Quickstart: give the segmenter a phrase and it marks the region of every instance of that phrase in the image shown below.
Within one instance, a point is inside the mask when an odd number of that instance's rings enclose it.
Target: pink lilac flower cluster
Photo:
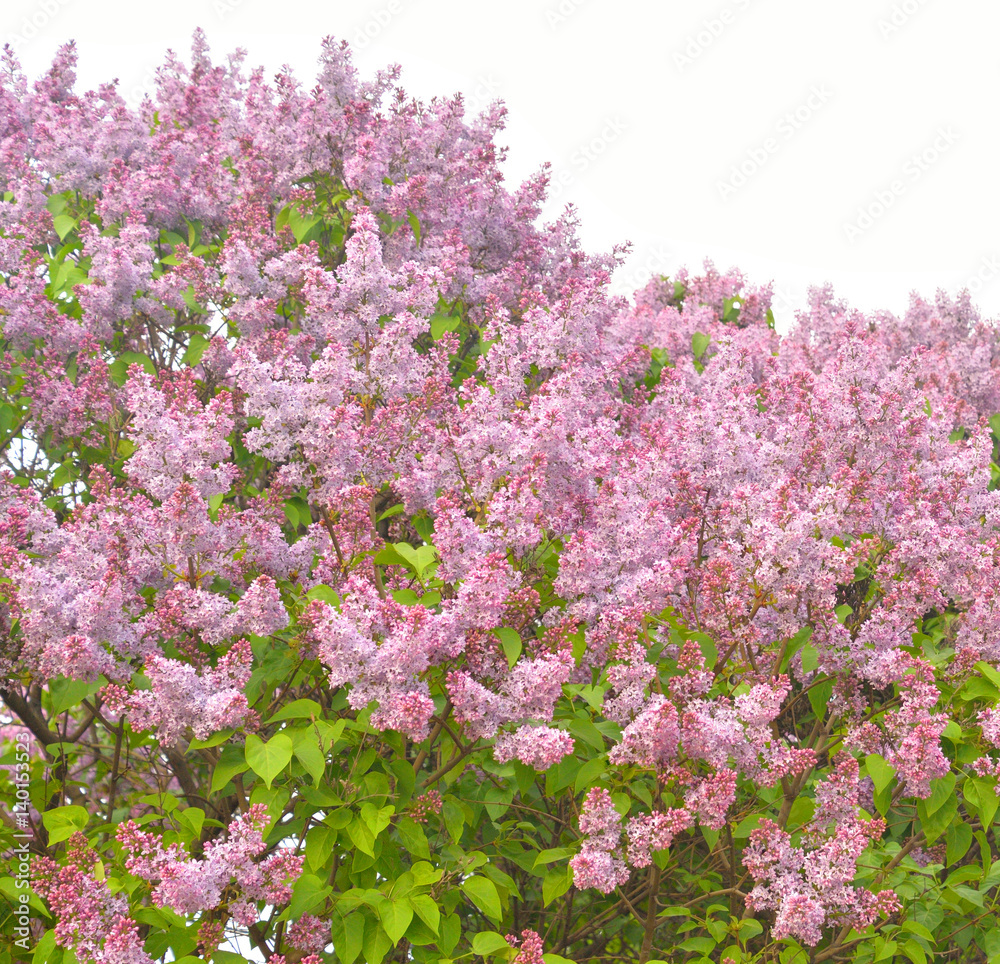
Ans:
[[[286,933],[286,939],[289,946],[297,950],[312,954],[320,954],[329,943],[330,931],[329,924],[314,915],[306,914],[301,917],[290,926]]]
[[[133,874],[154,884],[153,901],[158,906],[167,906],[179,913],[188,914],[219,907],[226,889],[235,886],[235,894],[227,898],[230,915],[246,927],[258,920],[257,901],[280,904],[291,898],[291,883],[302,871],[304,857],[281,849],[262,860],[257,860],[267,848],[262,835],[268,824],[267,807],[263,804],[253,804],[229,824],[227,838],[210,840],[204,845],[204,859],[190,858],[179,843],[164,847],[159,835],[141,830],[135,821],[125,821],[115,833],[126,854],[125,867]]]
[[[795,937],[813,946],[821,939],[823,926],[849,924],[860,929],[899,910],[901,903],[891,889],[875,893],[853,885],[859,859],[870,842],[882,836],[886,823],[880,818],[863,821],[858,812],[859,768],[856,758],[844,755],[829,779],[818,785],[815,814],[804,830],[801,845],[792,845],[792,835],[767,818],[750,834],[750,843],[743,854],[743,862],[757,883],[747,896],[747,906],[751,911],[774,910],[775,919],[772,931],[775,938]]]
[[[459,96],[425,105],[404,96],[394,69],[360,80],[346,45],[324,40],[316,84],[304,88],[285,70],[270,84],[238,54],[219,66],[197,32],[189,66],[171,55],[147,101],[130,110],[113,84],[78,94],[72,44],[32,86],[8,50],[0,74],[0,310],[5,344],[0,376],[22,380],[24,436],[48,444],[106,445],[116,466],[91,469],[86,496],[54,509],[44,470],[17,465],[38,487],[0,478],[0,593],[20,633],[0,659],[8,678],[104,680],[107,705],[169,746],[228,726],[254,726],[245,695],[252,655],[242,637],[287,633],[372,722],[420,741],[428,735],[439,686],[467,740],[494,740],[494,756],[544,769],[573,751],[572,739],[553,721],[566,684],[608,682],[605,716],[623,729],[610,764],[648,768],[684,800],[683,810],[633,819],[628,846],[606,794],[588,795],[574,879],[607,892],[627,878],[627,846],[642,861],[691,821],[723,827],[740,781],[753,788],[806,774],[819,760],[781,730],[795,688],[836,676],[829,712],[896,767],[908,796],[926,796],[947,767],[940,741],[951,711],[941,706],[935,676],[1000,661],[1000,494],[991,488],[991,417],[1000,410],[998,334],[962,296],[913,297],[903,316],[853,311],[827,287],[814,289],[787,337],[768,323],[771,290],[714,267],[652,280],[627,301],[610,293],[623,248],[596,257],[581,251],[573,212],[540,226],[550,173],[544,168],[510,191],[503,183],[500,104],[468,119]],[[824,921],[866,919],[891,898],[856,895],[847,872],[871,828],[846,814],[844,835],[793,848],[780,830],[763,828],[751,846],[761,905],[776,909],[779,932],[815,937]],[[692,641],[663,653],[674,666],[663,678],[635,629],[667,610],[721,654],[710,666]],[[199,907],[225,873],[220,852],[213,871],[174,853],[157,891]],[[950,608],[957,655],[936,666],[909,656],[916,622]],[[278,224],[291,212],[343,230],[335,251]],[[398,563],[374,563],[389,542],[423,554],[423,576]],[[524,648],[511,666],[495,640],[496,628],[517,629]],[[870,690],[891,690],[900,703],[873,723]],[[440,580],[437,603],[404,602],[428,577]],[[805,628],[810,642],[782,668],[781,646]],[[220,321],[227,333],[191,335],[192,319]],[[256,461],[253,488],[237,471],[237,453]],[[542,565],[556,573],[544,602],[534,577]],[[988,758],[970,763],[981,774],[997,771]]]
[[[580,831],[587,835],[581,850],[570,862],[576,887],[581,888],[593,887],[604,893],[609,893],[617,887],[627,882],[630,872],[621,856],[621,817],[614,807],[608,791],[596,787],[587,794],[581,811]]]
[[[240,638],[221,659],[214,669],[206,668],[199,673],[192,664],[178,660],[152,655],[146,660],[145,671],[152,689],[129,692],[119,685],[111,684],[103,689],[105,702],[113,713],[128,713],[132,725],[141,729],[156,728],[159,739],[166,746],[177,745],[189,730],[199,740],[220,729],[239,726],[254,718],[243,690],[251,674],[253,655],[248,641]]]
[[[993,749],[1000,749],[1000,713],[994,708],[988,708],[980,712],[978,719],[984,741]],[[996,759],[988,755],[984,755],[973,762],[973,767],[980,776],[995,776],[1000,777],[1000,758]]]
[[[549,727],[524,725],[510,733],[503,733],[497,737],[494,747],[494,756],[497,761],[503,763],[515,758],[539,771],[546,770],[574,751],[574,740],[566,731]]]
[[[652,861],[653,852],[669,848],[675,836],[692,825],[694,819],[686,809],[668,809],[668,811],[636,816],[630,819],[626,829],[628,840],[627,858],[630,865],[637,868],[649,866]]]
[[[426,823],[430,813],[440,813],[443,805],[443,801],[439,791],[432,789],[414,799],[410,804],[409,812],[413,819],[419,823]]]
[[[13,280],[0,293],[6,335],[13,345],[40,342],[48,360],[35,379],[69,386],[61,359],[94,350],[116,329],[133,350],[144,349],[150,323],[169,327],[192,301],[226,303],[240,335],[235,350],[217,341],[190,370],[152,376],[133,366],[124,387],[88,388],[87,410],[129,412],[129,479],[145,494],[92,484],[93,502],[35,544],[17,576],[28,663],[41,674],[126,676],[126,659],[157,655],[140,590],[166,595],[181,582],[207,593],[214,578],[239,586],[253,570],[277,579],[314,567],[336,590],[350,585],[358,604],[341,611],[321,642],[332,683],[357,689],[357,706],[376,699],[375,724],[421,737],[432,709],[419,680],[426,667],[460,657],[469,631],[492,628],[522,578],[506,557],[524,558],[552,533],[564,536],[557,587],[594,642],[616,619],[670,605],[725,647],[737,643],[750,653],[812,621],[823,670],[860,672],[904,644],[911,619],[950,599],[973,600],[956,631],[985,656],[995,655],[989,520],[997,518],[996,499],[986,491],[989,433],[981,420],[1000,404],[990,332],[965,299],[913,302],[904,318],[863,318],[819,288],[785,340],[766,324],[769,289],[749,287],[740,272],[679,273],[670,286],[654,279],[626,306],[606,286],[619,254],[590,258],[579,252],[569,217],[544,230],[534,226],[548,176],[543,172],[509,195],[499,187],[501,108],[466,122],[460,100],[441,102],[434,113],[395,95],[393,71],[362,84],[343,45],[324,44],[319,84],[308,94],[283,79],[280,93],[239,63],[212,68],[203,36],[196,36],[191,68],[171,59],[152,104],[131,113],[111,87],[97,101],[73,93],[75,49],[63,48],[51,73],[31,89],[13,64],[2,95],[11,120],[2,141],[4,185],[15,197],[0,209],[0,227],[24,240],[2,247],[0,269]],[[309,486],[319,506],[334,510],[346,547],[366,548],[372,535],[353,521],[352,496],[391,485],[408,511],[437,516],[441,575],[457,587],[438,612],[370,617],[373,588],[338,563],[330,534],[317,524],[290,546],[273,502],[209,515],[207,501],[232,483],[230,432],[252,417],[243,444],[274,462],[281,483]],[[54,236],[41,171],[95,203],[95,217],[124,219],[117,238],[81,227],[89,284],[77,286],[80,320],[55,311],[32,264],[32,245]],[[352,222],[341,265],[330,271],[312,247],[290,245],[264,212],[280,208],[323,157],[344,176]],[[460,296],[484,335],[481,376],[452,387],[449,333],[424,350],[416,343],[438,305]],[[709,671],[692,668],[671,683],[671,696],[721,745],[756,726],[731,707],[700,704]],[[876,547],[879,585],[893,587],[852,631],[831,618],[832,595]],[[487,731],[528,722],[505,682],[455,670],[455,697],[489,689],[488,713],[468,721]],[[154,271],[158,232],[189,222],[227,235],[217,266],[177,244],[168,270]],[[643,668],[633,659],[637,682],[623,687],[607,708],[621,719],[638,711]],[[777,744],[756,764],[762,773],[793,772],[805,762]],[[650,394],[621,392],[642,378],[653,346],[669,359]],[[409,213],[421,227],[385,233],[379,220]],[[892,739],[901,746],[907,726],[926,744],[933,725],[903,721]],[[302,305],[300,324],[290,330],[281,306],[292,296]],[[193,123],[212,148],[170,134]],[[710,343],[696,367],[690,338],[700,331]],[[726,302],[739,297],[736,324],[721,319]],[[206,399],[195,388],[200,378],[221,388]],[[947,441],[958,424],[972,433],[958,445]],[[541,688],[556,679],[538,662]],[[601,644],[583,661],[600,665]],[[261,628],[281,623],[271,610]]]
[[[932,713],[931,709],[939,702],[940,692],[934,682],[934,668],[926,661],[908,657],[905,661],[911,670],[897,679],[901,698],[901,707],[886,714],[886,729],[894,739],[895,746],[890,758],[905,786],[905,792],[911,796],[926,798],[931,794],[930,780],[945,776],[950,771],[950,764],[941,749],[940,738],[949,718],[943,713]]]
[[[47,857],[34,857],[32,861],[33,887],[36,893],[47,901],[55,919],[55,937],[59,945],[72,951],[81,964],[153,964],[153,960],[144,950],[137,923],[129,917],[128,900],[120,894],[111,894],[106,880],[95,877],[95,867],[99,856],[88,847],[85,835],[76,832],[67,842],[66,862],[61,865]]]
[[[513,948],[517,948],[518,952],[514,959],[517,964],[543,964],[543,943],[539,934],[531,929],[523,929],[519,938],[514,934],[506,935],[507,943]]]

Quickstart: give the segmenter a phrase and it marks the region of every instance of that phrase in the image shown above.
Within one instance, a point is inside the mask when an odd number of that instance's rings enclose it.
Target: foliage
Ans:
[[[547,169],[510,194],[502,185],[501,105],[467,122],[460,98],[418,104],[396,90],[396,70],[360,82],[344,45],[324,42],[317,84],[306,94],[290,75],[243,74],[240,55],[214,66],[198,33],[190,67],[170,56],[153,96],[133,112],[111,86],[76,95],[72,44],[31,88],[8,50],[0,92],[0,319],[3,331],[0,547],[5,758],[3,848],[27,841],[33,874],[26,931],[16,877],[5,878],[2,962],[240,961],[232,940],[269,962],[607,961],[988,961],[1000,956],[996,835],[1000,676],[997,332],[962,298],[913,299],[906,316],[861,316],[818,288],[787,338],[774,332],[769,288],[751,288],[737,271],[654,279],[628,303],[607,291],[622,250],[597,258],[578,249],[573,213],[538,227]]]

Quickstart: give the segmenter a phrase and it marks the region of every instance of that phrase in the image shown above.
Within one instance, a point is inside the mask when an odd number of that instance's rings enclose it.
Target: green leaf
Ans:
[[[520,636],[514,629],[507,627],[503,627],[494,630],[494,634],[499,638],[503,650],[507,659],[509,668],[513,668],[521,654],[523,649],[523,643]]]
[[[340,605],[340,597],[331,587],[324,584],[318,584],[310,589],[306,594],[306,598],[310,600],[320,600],[336,607]]]
[[[833,691],[833,679],[827,679],[821,683],[810,686],[807,692],[810,704],[816,717],[822,719],[825,715],[825,710]]]
[[[965,797],[977,807],[982,825],[987,830],[993,823],[1000,802],[997,792],[994,778],[974,777],[966,780],[963,790]]]
[[[312,517],[310,508],[308,504],[305,500],[298,497],[293,497],[285,500],[283,508],[286,518],[292,526],[308,526],[312,524]]]
[[[509,950],[510,946],[507,942],[505,938],[495,931],[483,931],[476,934],[473,939],[472,944],[473,952],[478,955],[485,957],[489,956],[501,950]]]
[[[487,813],[491,821],[499,820],[507,810],[513,799],[514,788],[510,786],[490,786],[486,791],[483,798],[487,803],[486,807]]]
[[[291,719],[313,718],[320,719],[323,715],[323,709],[316,701],[309,699],[296,699],[278,710],[269,718],[268,723]]]
[[[326,758],[319,746],[319,738],[315,730],[311,728],[299,728],[292,731],[293,748],[295,757],[303,766],[312,778],[315,785],[319,785],[325,772],[326,764]]]
[[[749,838],[751,832],[758,827],[761,818],[761,814],[751,814],[742,820],[736,828],[732,831],[732,836],[737,839]]]
[[[382,521],[388,518],[401,514],[405,511],[405,507],[403,503],[398,503],[385,511],[378,516],[376,521]]]
[[[502,916],[500,897],[495,884],[487,878],[480,876],[472,876],[461,882],[461,889],[472,902],[489,918],[496,921],[500,920]]]
[[[543,879],[542,886],[543,906],[548,906],[551,902],[564,894],[572,884],[572,869],[568,865],[564,869],[547,874]]]
[[[200,361],[206,349],[211,343],[210,339],[204,335],[196,332],[191,336],[188,347],[184,353],[181,360],[182,364],[192,367],[196,366]]]
[[[995,686],[1000,687],[1000,672],[991,665],[983,660],[977,663],[975,668],[985,677],[992,682]]]
[[[606,742],[601,732],[591,719],[577,719],[570,721],[566,728],[574,736],[603,754],[606,748]]]
[[[806,643],[802,648],[802,653],[801,658],[803,671],[808,672],[814,672],[818,667],[819,663],[818,652],[814,646],[810,643]]]
[[[405,849],[414,856],[429,860],[430,852],[428,842],[424,830],[411,816],[401,816],[395,825],[396,830]]]
[[[373,928],[366,928],[363,946],[363,957],[366,964],[381,964],[386,954],[393,945],[382,927],[377,926]]]
[[[834,611],[837,619],[839,623],[844,624],[848,616],[854,613],[853,607],[845,603],[836,607]]]
[[[360,851],[370,857],[374,857],[375,853],[374,849],[375,837],[369,827],[360,817],[355,817],[347,826],[347,832],[355,846]]]
[[[46,207],[53,216],[62,213],[68,205],[68,193],[53,193],[47,198]],[[14,196],[11,192],[4,192],[4,200],[9,201],[13,200]]]
[[[953,794],[948,796],[932,813],[927,810],[927,801],[921,799],[917,801],[917,812],[923,829],[929,843],[933,843],[945,830],[950,824],[957,810],[958,802],[957,797]]]
[[[226,742],[230,738],[235,731],[231,728],[227,728],[215,733],[203,740],[199,740],[195,738],[191,740],[188,746],[189,751],[197,749],[210,748],[214,747]]]
[[[407,214],[408,222],[413,232],[416,243],[419,247],[421,239],[421,229],[419,221],[416,214],[412,211],[408,211]]]
[[[122,353],[118,356],[118,360],[123,362],[129,367],[134,364],[140,365],[149,374],[155,376],[157,372],[156,365],[150,357],[141,353],[128,351]]]
[[[706,955],[716,947],[717,942],[712,937],[694,937],[686,940],[678,945],[678,949],[686,951],[692,951],[699,952]]]
[[[297,917],[310,912],[323,903],[332,892],[332,887],[317,875],[309,874],[302,874],[294,882],[293,895],[288,908],[290,916]]]
[[[815,803],[814,799],[808,797],[800,796],[794,802],[789,812],[787,823],[789,827],[798,827],[803,825],[812,819],[815,811]]]
[[[83,700],[97,693],[108,682],[102,675],[97,682],[88,682],[59,676],[51,679],[48,684],[51,714],[56,716],[81,704]]]
[[[446,332],[453,332],[457,330],[461,322],[461,316],[438,312],[433,315],[430,320],[430,332],[432,339],[437,340]]]
[[[64,240],[68,234],[77,227],[77,221],[73,218],[65,214],[58,214],[53,219],[53,226],[60,239]]]
[[[438,934],[440,923],[440,910],[434,898],[427,894],[410,895],[408,899],[417,915],[430,929],[433,933]]]
[[[946,834],[946,859],[949,866],[957,863],[967,852],[971,845],[973,837],[973,830],[967,823],[959,822],[948,826]]]
[[[868,774],[872,779],[876,793],[882,793],[889,785],[895,776],[895,768],[890,764],[879,754],[869,754],[866,758],[866,766]]]
[[[165,813],[170,813],[175,810],[178,804],[178,799],[174,794],[167,792],[158,792],[144,795],[140,797],[137,802],[153,807]]]
[[[293,754],[293,741],[287,733],[278,733],[266,743],[254,734],[248,734],[246,741],[246,760],[252,770],[263,779],[269,789],[273,781],[290,762]]]
[[[462,807],[452,799],[445,799],[442,808],[442,814],[446,828],[453,841],[457,843],[461,838],[464,830],[465,818],[465,813]]]
[[[574,792],[579,793],[584,789],[593,785],[601,776],[607,768],[607,761],[602,757],[597,757],[586,762],[577,773],[574,783]]]
[[[358,956],[362,950],[365,926],[365,919],[363,915],[356,913],[350,913],[344,919],[344,934],[343,949],[338,945],[337,949],[338,955],[343,964],[351,964]]]
[[[403,559],[405,564],[414,571],[420,581],[424,581],[430,569],[436,562],[438,557],[436,549],[430,545],[424,545],[415,548],[408,543],[402,542],[393,544],[396,553]]]
[[[1000,699],[1000,689],[984,678],[980,677],[971,677],[958,693],[965,700],[983,699],[993,705]]]
[[[435,883],[441,879],[443,875],[443,870],[433,867],[428,861],[418,861],[411,866],[410,872],[413,876],[416,886],[423,886]]]
[[[52,964],[52,962],[60,959],[55,956],[55,949],[56,947],[54,929],[50,929],[40,938],[35,946],[34,954],[32,960],[34,964]]]
[[[205,818],[205,811],[199,808],[187,808],[176,813],[175,817],[180,824],[188,831],[193,840],[200,837]]]
[[[73,805],[46,810],[42,815],[43,823],[49,834],[49,844],[55,844],[67,839],[75,832],[82,831],[89,821],[89,813],[84,807]]]
[[[907,920],[902,923],[901,928],[902,931],[914,934],[932,943],[935,941],[933,933],[924,925],[916,921],[911,920]]]
[[[707,349],[711,342],[711,337],[701,332],[696,331],[692,335],[692,350],[696,359],[700,359]]]
[[[297,243],[305,243],[314,240],[318,240],[320,227],[323,221],[322,217],[317,216],[303,217],[295,207],[291,207],[287,218],[287,222],[292,231]]]
[[[533,866],[534,869],[572,856],[575,852],[575,848],[567,847],[562,847],[543,850],[537,854]]]
[[[243,746],[227,745],[223,749],[214,771],[211,786],[211,792],[216,793],[226,786],[233,776],[246,771],[250,767],[246,761]]]
[[[953,796],[954,789],[956,782],[956,777],[954,773],[948,773],[944,777],[931,780],[931,796],[924,801],[924,806],[928,816],[933,815]]]
[[[402,898],[396,901],[387,900],[379,905],[378,912],[386,933],[395,946],[405,933],[414,915],[414,911],[408,898]]]
[[[197,302],[193,285],[188,285],[182,296],[185,303],[189,310],[196,314],[206,315],[210,312]]]
[[[390,805],[378,808],[371,802],[365,802],[361,808],[360,817],[373,834],[373,838],[377,838],[388,826],[395,811],[394,806]]]

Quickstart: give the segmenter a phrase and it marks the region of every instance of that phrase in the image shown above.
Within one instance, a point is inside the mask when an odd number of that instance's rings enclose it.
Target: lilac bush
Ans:
[[[316,84],[307,90],[285,69],[269,82],[238,53],[214,65],[199,31],[189,65],[170,54],[143,105],[129,110],[113,83],[77,94],[72,43],[33,86],[7,49],[0,84],[0,433],[0,566],[5,762],[14,764],[17,734],[31,733],[30,805],[17,810],[14,771],[5,775],[4,847],[28,839],[32,865],[31,926],[5,914],[0,959],[89,964],[261,960],[276,964],[489,959],[505,962],[989,961],[999,954],[996,778],[1000,772],[1000,496],[1000,339],[964,295],[912,301],[904,317],[856,312],[819,287],[787,336],[775,332],[769,293],[735,271],[656,277],[627,300],[608,290],[624,248],[597,257],[581,250],[573,211],[540,225],[549,168],[512,190],[503,184],[502,105],[468,119],[460,97],[418,103],[398,89],[398,67],[360,80],[345,44],[323,41]]]

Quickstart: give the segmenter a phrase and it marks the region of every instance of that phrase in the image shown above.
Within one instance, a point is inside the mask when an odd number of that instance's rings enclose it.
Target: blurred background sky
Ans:
[[[1000,193],[998,101],[1000,90],[1000,4],[986,0],[691,0],[679,4],[634,0],[512,0],[490,4],[456,0],[281,0],[173,0],[167,5],[107,0],[2,0],[0,42],[12,43],[31,79],[43,73],[59,45],[74,38],[79,48],[78,90],[118,77],[125,99],[137,105],[170,47],[187,59],[194,28],[205,29],[215,61],[240,46],[248,50],[247,68],[263,64],[271,75],[286,62],[309,88],[323,35],[348,39],[363,77],[392,62],[402,65],[402,87],[421,100],[462,91],[471,112],[501,98],[508,107],[506,176],[512,187],[549,160],[553,179],[545,217],[552,218],[570,201],[578,208],[583,244],[595,253],[631,240],[633,253],[615,281],[616,290],[628,294],[654,273],[672,274],[681,264],[696,272],[708,256],[720,270],[738,266],[752,283],[775,282],[774,311],[780,330],[787,330],[810,285],[832,282],[836,294],[858,308],[904,312],[912,289],[927,297],[968,287],[985,318],[1000,318],[1000,242],[995,223]]]

